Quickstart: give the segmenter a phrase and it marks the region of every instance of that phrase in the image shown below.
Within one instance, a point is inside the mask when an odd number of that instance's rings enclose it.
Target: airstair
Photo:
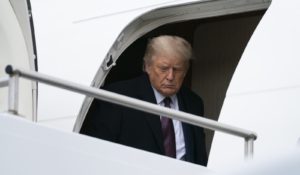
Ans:
[[[224,124],[198,116],[162,107],[146,102],[124,96],[103,90],[81,85],[71,82],[31,71],[27,71],[19,69],[15,69],[11,66],[7,66],[5,71],[9,74],[9,78],[0,79],[0,87],[9,87],[8,111],[0,114],[1,141],[0,162],[5,167],[1,171],[8,172],[12,174],[39,174],[97,174],[102,171],[108,174],[169,174],[170,169],[172,169],[172,174],[214,174],[214,172],[205,167],[178,160],[117,144],[74,133],[65,132],[46,127],[34,122],[26,120],[18,114],[18,84],[20,77],[28,80],[46,84],[114,103],[158,115],[162,115],[198,126],[208,129],[225,133],[243,138],[245,142],[245,159],[248,160],[252,158],[253,154],[253,146],[254,142],[257,137],[254,132]],[[18,164],[18,169],[13,166]]]

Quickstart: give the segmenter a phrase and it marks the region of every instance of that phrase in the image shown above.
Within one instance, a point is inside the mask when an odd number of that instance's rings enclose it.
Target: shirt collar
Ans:
[[[154,92],[157,104],[161,104],[165,97],[165,96],[160,93],[153,87],[152,87]],[[170,96],[170,97],[172,101],[171,103],[173,103],[176,99],[176,95],[174,95]]]

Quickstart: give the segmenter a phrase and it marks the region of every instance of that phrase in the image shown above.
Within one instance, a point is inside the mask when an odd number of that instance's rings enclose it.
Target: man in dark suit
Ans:
[[[207,157],[205,145],[205,136],[202,128],[194,126],[164,117],[151,114],[109,103],[98,100],[94,100],[92,104],[88,115],[81,129],[80,133],[144,150],[163,155],[206,166],[207,162]],[[188,89],[182,86],[183,81],[189,67],[189,60],[192,56],[192,50],[190,44],[182,38],[175,36],[169,36],[165,35],[151,39],[148,44],[144,58],[144,66],[145,74],[133,79],[115,83],[107,86],[104,89],[124,95],[174,109],[202,116],[203,114],[203,103],[200,97]]]

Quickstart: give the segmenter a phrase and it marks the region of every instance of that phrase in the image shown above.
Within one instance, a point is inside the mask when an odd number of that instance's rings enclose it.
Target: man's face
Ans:
[[[149,76],[151,84],[155,89],[163,95],[166,96],[171,96],[177,93],[181,86],[185,76],[188,67],[187,63],[184,59],[168,56],[153,56],[151,62],[145,65],[145,69]]]

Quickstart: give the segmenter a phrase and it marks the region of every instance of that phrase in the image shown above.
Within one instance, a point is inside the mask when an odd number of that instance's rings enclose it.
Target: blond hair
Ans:
[[[149,65],[151,63],[153,56],[162,56],[166,55],[171,56],[169,55],[175,56],[178,58],[185,59],[188,64],[190,59],[192,59],[192,48],[190,44],[184,39],[180,37],[176,36],[165,35],[161,35],[161,36],[156,37],[149,40],[144,57],[144,63],[145,65]]]

